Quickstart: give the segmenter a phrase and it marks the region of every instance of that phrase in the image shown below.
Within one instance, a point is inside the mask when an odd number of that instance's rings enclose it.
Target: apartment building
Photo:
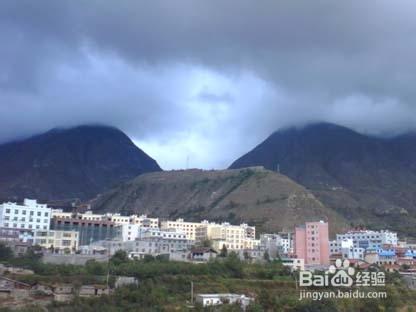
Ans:
[[[138,225],[142,228],[159,228],[159,218],[151,218],[146,215],[141,215],[139,216],[135,215],[131,215],[130,218],[130,224],[134,224]]]
[[[187,222],[182,219],[177,219],[174,221],[162,221],[161,224],[160,228],[163,230],[175,230],[183,232],[186,234],[187,239],[192,240],[196,240],[196,230],[204,224],[208,222],[207,221],[199,222]]]
[[[111,222],[118,225],[129,224],[136,224],[142,227],[159,228],[159,218],[151,218],[146,215],[142,215],[138,216],[136,215],[124,216],[119,213],[96,214],[91,211],[87,211],[84,213],[79,213],[65,212],[61,209],[52,209],[52,216],[61,219],[68,219],[75,218],[79,220],[88,221],[106,221]]]
[[[194,242],[194,241],[188,239],[186,234],[184,232],[172,230],[144,229],[137,240],[125,242],[125,248],[128,250],[131,257],[143,258],[146,255],[151,255],[155,256],[159,255],[172,254],[179,251],[189,251]]]
[[[74,213],[65,213],[54,210],[52,215],[51,224],[51,230],[71,231],[75,231],[79,232],[79,241],[80,245],[87,245],[97,241],[112,239],[121,235],[121,227],[113,222],[105,218],[102,218],[102,215],[97,215],[90,213],[86,214]]]
[[[20,204],[12,202],[7,202],[0,205],[0,228],[11,229],[30,230],[28,231],[37,230],[49,230],[50,226],[51,214],[51,208],[48,208],[46,204],[41,204],[34,200],[28,199],[24,199],[23,204]]]
[[[293,244],[292,233],[282,233],[276,234],[260,234],[260,244],[261,248],[268,251],[270,257],[274,258],[280,255],[286,255],[293,252]]]
[[[321,221],[318,222],[307,222],[303,225],[295,228],[295,233],[294,248],[297,258],[304,259],[306,265],[329,265],[329,250],[328,227],[328,223]]]
[[[343,259],[355,259],[364,260],[365,254],[365,249],[360,247],[354,246],[353,241],[352,239],[344,239],[342,240],[333,240],[329,242],[329,252],[331,257],[340,257]]]
[[[259,245],[260,241],[255,239],[255,227],[249,226],[246,224],[236,225],[232,225],[226,222],[219,224],[215,223],[211,223],[204,221],[196,230],[195,236],[197,241],[201,241],[208,240],[212,241],[212,247],[217,250],[221,250],[224,246],[228,249],[233,250],[249,249],[253,249]]]
[[[397,233],[388,231],[378,231],[362,230],[357,231],[350,231],[346,233],[342,234],[337,234],[335,239],[339,242],[345,240],[352,240],[354,248],[361,248],[365,250],[370,249],[380,249],[384,245],[397,246],[398,242]]]
[[[62,251],[66,250],[69,252],[73,252],[79,249],[79,233],[76,231],[68,231],[52,230],[47,231],[34,231],[34,244],[40,246],[44,248],[51,248],[55,250]]]

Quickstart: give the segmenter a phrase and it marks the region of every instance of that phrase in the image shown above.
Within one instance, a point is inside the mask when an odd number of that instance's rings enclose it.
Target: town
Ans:
[[[360,269],[367,269],[373,265],[382,267],[389,272],[399,272],[407,282],[408,286],[414,289],[416,285],[416,245],[398,239],[397,233],[385,230],[379,231],[356,229],[336,234],[333,240],[329,240],[329,223],[321,220],[314,220],[297,226],[290,232],[256,233],[256,228],[247,224],[233,225],[227,222],[218,223],[205,220],[198,222],[189,222],[183,219],[167,220],[141,215],[124,216],[118,213],[97,214],[89,210],[82,212],[65,212],[61,209],[53,209],[32,199],[25,199],[23,203],[6,202],[0,205],[0,243],[11,249],[15,256],[24,255],[31,248],[36,247],[43,263],[85,265],[89,261],[108,262],[111,257],[122,251],[131,259],[162,258],[169,261],[196,263],[206,263],[232,252],[242,261],[253,263],[262,263],[266,261],[277,260],[290,271],[325,271],[338,259],[349,260],[350,265]],[[225,296],[230,300],[235,297],[240,302],[250,303],[251,298],[236,294],[199,294],[195,297],[205,305],[213,304]],[[108,286],[96,287],[89,285],[83,285],[84,296],[99,296],[110,292]],[[19,283],[0,275],[0,292],[11,292],[8,288],[21,287]],[[56,290],[55,300],[65,301],[72,297],[65,296],[65,291],[73,293],[69,285],[67,290],[61,285],[62,290]],[[19,271],[25,268],[2,267],[2,272]],[[123,278],[135,284],[135,279]]]

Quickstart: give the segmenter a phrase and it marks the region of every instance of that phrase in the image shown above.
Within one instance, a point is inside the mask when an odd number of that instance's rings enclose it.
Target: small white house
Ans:
[[[240,295],[241,294],[235,294],[222,293],[218,294],[196,294],[196,302],[202,304],[203,307],[219,305],[224,304],[233,304],[238,303],[244,311],[255,299],[245,296],[244,294]]]

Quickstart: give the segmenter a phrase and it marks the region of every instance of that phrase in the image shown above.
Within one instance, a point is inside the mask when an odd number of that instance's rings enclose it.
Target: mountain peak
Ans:
[[[317,123],[298,128],[283,129],[276,132],[252,150],[234,162],[229,168],[235,169],[253,166],[263,166],[268,169],[277,170],[309,189],[327,206],[343,213],[345,218],[359,222],[374,222],[388,226],[394,226],[397,231],[403,230],[403,224],[407,224],[408,228],[416,228],[416,192],[416,138],[415,134],[410,134],[387,138],[366,135],[342,126],[326,123]],[[416,236],[416,230],[412,235]]]
[[[132,178],[142,173],[161,170],[157,163],[136,146],[127,135],[117,128],[101,125],[82,125],[77,127],[67,128],[55,128],[45,133],[22,140],[0,145],[0,198],[11,198],[33,197],[46,200],[53,199],[76,198],[85,199],[93,197],[99,193],[121,182]]]

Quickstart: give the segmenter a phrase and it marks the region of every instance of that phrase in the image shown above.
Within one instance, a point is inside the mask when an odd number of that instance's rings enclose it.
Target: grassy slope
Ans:
[[[295,224],[299,224],[307,220],[317,220],[321,219],[330,220],[332,233],[346,226],[346,221],[337,213],[327,208],[304,188],[291,180],[287,177],[271,171],[258,168],[243,169],[215,171],[191,170],[174,171],[144,174],[98,197],[93,203],[93,209],[100,211],[119,211],[123,213],[143,213],[164,218],[175,218],[180,217],[190,220],[200,220],[206,218],[216,221],[229,221],[233,223],[245,222],[253,224],[266,231],[291,230]]]

